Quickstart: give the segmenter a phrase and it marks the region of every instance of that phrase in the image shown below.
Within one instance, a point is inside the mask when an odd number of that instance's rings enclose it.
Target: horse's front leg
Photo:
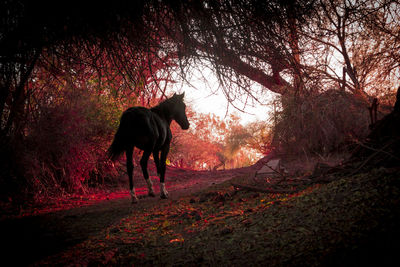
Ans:
[[[147,168],[148,161],[151,153],[151,151],[144,150],[140,163],[142,169],[143,175],[147,183],[148,187],[148,195],[154,197],[155,195],[153,188],[151,178],[150,180]]]
[[[161,151],[160,170],[160,197],[165,199],[168,198],[168,193],[165,187],[165,179],[166,165],[166,161],[170,146],[169,144],[163,147]]]
[[[132,156],[133,152],[133,147],[131,147],[126,150],[126,161],[127,169],[129,180],[130,194],[132,199],[132,203],[136,203],[138,202],[138,198],[137,198],[133,182],[133,170],[134,168]]]

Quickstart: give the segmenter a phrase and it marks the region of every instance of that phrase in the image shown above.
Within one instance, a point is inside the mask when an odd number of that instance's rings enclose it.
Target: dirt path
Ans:
[[[69,247],[84,241],[91,236],[95,235],[105,228],[117,223],[123,218],[136,211],[146,209],[151,207],[162,201],[168,201],[172,202],[180,196],[189,195],[215,184],[223,182],[236,176],[245,174],[253,171],[252,167],[240,169],[208,172],[209,171],[192,171],[177,169],[169,169],[167,173],[168,176],[167,187],[171,197],[167,200],[162,200],[158,197],[152,198],[146,196],[147,191],[143,181],[137,183],[137,190],[140,200],[138,204],[132,205],[127,194],[118,199],[103,201],[97,203],[93,205],[54,212],[40,215],[9,219],[0,221],[0,233],[3,247],[2,251],[4,262],[8,262],[14,265],[28,265],[38,261],[43,258],[60,252]],[[154,181],[156,195],[159,191],[158,183]]]

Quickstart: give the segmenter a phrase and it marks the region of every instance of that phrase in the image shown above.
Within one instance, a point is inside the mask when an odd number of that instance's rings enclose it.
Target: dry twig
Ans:
[[[295,193],[299,191],[298,189],[287,190],[283,189],[268,189],[256,187],[251,186],[247,185],[243,185],[239,184],[231,183],[234,188],[241,189],[249,191],[266,193],[283,194]]]

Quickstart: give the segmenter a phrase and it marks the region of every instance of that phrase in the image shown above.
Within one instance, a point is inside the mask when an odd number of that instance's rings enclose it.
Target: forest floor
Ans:
[[[146,197],[147,191],[142,177],[136,175],[140,203],[131,204],[126,190],[110,193],[106,196],[80,197],[51,207],[45,206],[27,210],[16,216],[3,217],[0,223],[0,232],[5,249],[2,249],[2,262],[10,262],[14,265],[70,265],[191,266],[241,266],[275,266],[324,265],[337,266],[374,264],[382,266],[399,261],[397,244],[400,237],[400,189],[399,170],[381,168],[349,176],[343,176],[327,184],[315,184],[301,188],[298,192],[289,194],[274,194],[235,189],[231,183],[252,185],[256,166],[246,168],[222,171],[197,171],[169,168],[167,174],[167,188],[171,196],[168,200]],[[154,181],[156,193],[159,189]]]
[[[122,219],[147,209],[161,207],[168,203],[169,205],[184,196],[189,196],[206,188],[238,176],[241,176],[253,171],[252,167],[231,170],[211,171],[197,171],[168,167],[166,176],[168,177],[166,184],[169,195],[169,200],[163,200],[159,198],[159,183],[153,166],[149,166],[149,170],[157,196],[153,198],[147,196],[147,187],[139,168],[135,169],[134,180],[137,194],[140,200],[138,204],[132,204],[128,190],[127,177],[121,177],[121,180],[126,180],[123,188],[115,188],[107,191],[97,190],[91,193],[78,194],[41,200],[33,205],[27,204],[21,207],[2,205],[2,214],[0,214],[0,234],[3,247],[0,254],[2,262],[9,262],[13,265],[31,265],[49,256],[57,254],[98,234],[111,226],[119,223]]]

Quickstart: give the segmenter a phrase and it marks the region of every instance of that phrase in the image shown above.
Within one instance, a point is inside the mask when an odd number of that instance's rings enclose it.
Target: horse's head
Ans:
[[[174,104],[172,117],[180,126],[183,130],[187,130],[188,129],[190,124],[189,123],[186,114],[186,106],[184,102],[183,103],[184,93],[178,95],[175,93],[171,99],[172,100]]]

